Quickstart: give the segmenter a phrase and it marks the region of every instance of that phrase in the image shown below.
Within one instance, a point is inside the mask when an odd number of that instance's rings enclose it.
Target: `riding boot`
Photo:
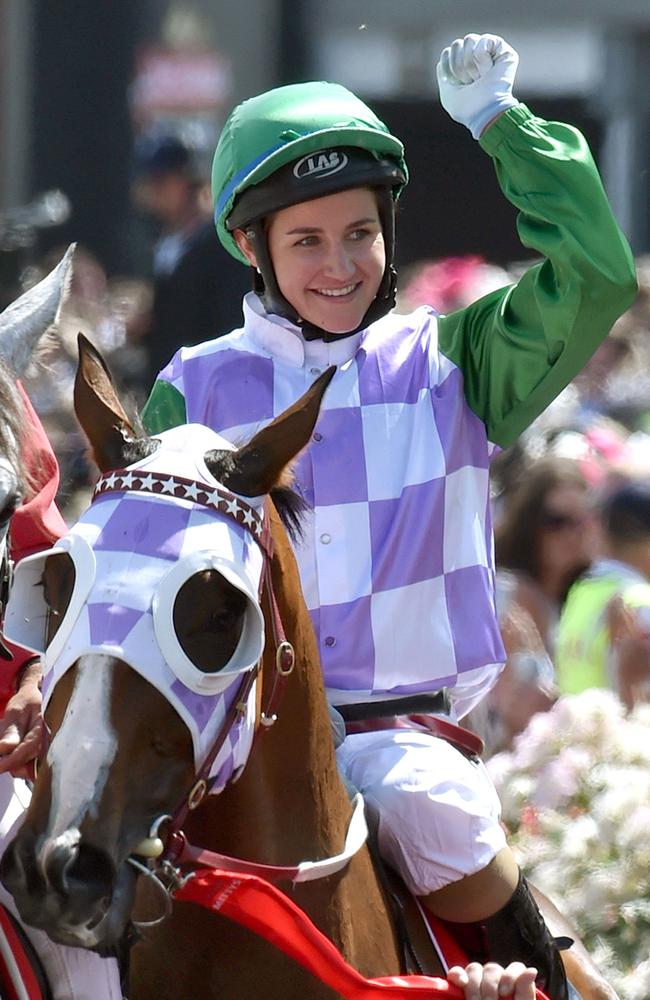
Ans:
[[[563,965],[559,952],[561,947],[568,948],[572,942],[569,938],[554,939],[551,934],[521,872],[518,884],[508,903],[493,915],[477,923],[461,923],[444,921],[472,960],[483,962],[494,961],[504,966],[513,961],[520,961],[538,969],[537,984],[551,1000],[568,1000],[568,987]]]

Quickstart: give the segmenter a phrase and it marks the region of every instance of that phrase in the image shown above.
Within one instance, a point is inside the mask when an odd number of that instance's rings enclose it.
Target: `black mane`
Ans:
[[[305,501],[294,489],[287,486],[277,486],[271,490],[270,495],[282,522],[292,541],[299,541],[303,536],[303,519],[310,506]]]

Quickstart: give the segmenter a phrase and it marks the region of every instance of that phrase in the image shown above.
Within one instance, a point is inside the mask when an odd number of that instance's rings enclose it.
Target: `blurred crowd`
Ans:
[[[509,747],[534,713],[550,709],[560,695],[595,687],[614,689],[626,707],[650,698],[650,256],[637,260],[640,294],[575,381],[513,445],[494,460],[491,472],[497,567],[496,595],[507,659],[506,667],[493,691],[465,723],[483,736],[488,755]],[[70,524],[87,504],[95,473],[72,408],[78,332],[84,332],[103,353],[122,395],[135,414],[146,399],[155,374],[182,343],[195,343],[237,327],[247,273],[228,259],[216,241],[206,192],[176,147],[155,142],[142,150],[134,180],[135,204],[159,218],[159,237],[152,247],[152,277],[137,279],[108,278],[97,260],[84,247],[78,249],[72,286],[57,336],[52,339],[25,379],[25,386],[47,430],[61,466],[60,507]],[[404,313],[424,303],[445,314],[515,280],[526,264],[498,267],[474,255],[427,261],[402,269],[397,309]],[[55,251],[29,277],[36,281],[61,255]],[[207,283],[212,291],[198,304],[199,291]]]

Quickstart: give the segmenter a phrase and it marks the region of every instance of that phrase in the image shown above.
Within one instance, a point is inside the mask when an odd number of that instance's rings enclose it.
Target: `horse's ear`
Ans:
[[[0,357],[19,377],[23,374],[27,366],[39,340],[48,329],[59,322],[62,304],[71,284],[73,259],[76,245],[72,243],[59,263],[49,274],[10,305],[0,315]]]
[[[85,336],[79,332],[78,339],[79,361],[74,388],[74,406],[77,417],[91,446],[96,463],[102,472],[121,467],[125,444],[137,437],[119,399],[112,377],[101,355]]]
[[[318,416],[323,396],[337,368],[333,366],[322,373],[309,389],[299,400],[253,437],[249,443],[235,452],[212,452],[205,456],[206,463],[215,477],[230,489],[244,496],[259,496],[269,493],[272,488],[280,484],[286,467],[308,443]]]

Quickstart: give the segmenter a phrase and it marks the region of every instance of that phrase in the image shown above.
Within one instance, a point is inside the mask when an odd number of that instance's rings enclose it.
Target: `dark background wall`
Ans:
[[[423,101],[373,102],[374,109],[404,142],[410,171],[410,181],[400,204],[397,255],[401,264],[428,257],[467,254],[480,254],[492,262],[503,265],[528,256],[519,241],[516,230],[516,211],[501,194],[491,158],[484,153],[466,129],[452,121],[437,102]],[[536,99],[530,102],[531,109],[543,117],[573,123],[582,130],[596,154],[599,146],[601,130],[598,121],[591,116],[583,101],[561,100],[548,101]]]
[[[41,234],[42,250],[75,239],[89,247],[109,273],[132,273],[139,266],[139,231],[129,199],[129,178],[132,132],[127,96],[137,47],[157,8],[154,0],[97,0],[91,4],[84,0],[34,0],[33,191],[61,187],[72,201],[72,215],[66,224]],[[492,164],[464,128],[451,121],[436,100],[406,99],[371,102],[377,112],[405,143],[412,178],[400,208],[398,259],[400,263],[450,254],[478,253],[501,265],[527,256],[516,235],[515,212],[499,192]],[[312,74],[308,30],[291,3],[278,5],[276,84],[307,78]],[[543,116],[573,122],[584,131],[598,159],[602,128],[584,100],[531,100],[534,110]]]
[[[36,0],[34,12],[34,60],[32,173],[35,192],[59,186],[69,197],[73,211],[66,225],[41,234],[42,248],[75,239],[89,247],[109,271],[122,270],[128,263],[129,170],[129,158],[132,139],[126,92],[133,70],[134,40],[138,35],[141,4],[117,0],[110,3],[84,0]]]

